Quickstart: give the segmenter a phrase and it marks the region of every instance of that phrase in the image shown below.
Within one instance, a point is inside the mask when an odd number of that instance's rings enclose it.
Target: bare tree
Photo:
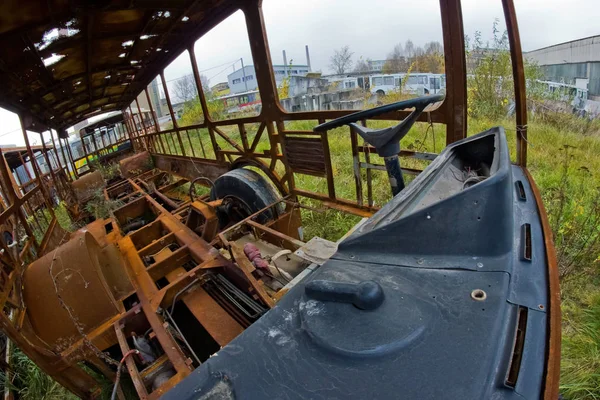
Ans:
[[[441,43],[436,41],[432,41],[425,44],[425,53],[428,54],[443,54],[443,47]]]
[[[194,99],[197,95],[197,90],[195,80],[192,74],[191,74],[180,77],[176,80],[173,85],[173,91],[174,96],[180,101],[186,102]]]
[[[347,72],[351,69],[353,63],[352,61],[353,51],[352,53],[347,45],[335,51],[334,55],[330,59],[330,68],[337,74],[343,74]]]
[[[370,67],[369,62],[372,60],[368,59],[364,60],[361,56],[358,61],[356,63],[353,70],[354,72],[363,73],[368,72],[370,71]]]
[[[207,76],[202,74],[200,75],[200,79],[203,91],[206,93],[210,91],[210,82]]]
[[[408,67],[406,58],[404,54],[404,50],[401,44],[396,44],[393,49],[387,56],[382,72],[387,73],[394,73],[403,72],[407,71]]]
[[[404,49],[405,56],[406,56],[409,63],[412,63],[413,59],[415,55],[415,48],[414,44],[412,40],[408,39],[405,44]]]

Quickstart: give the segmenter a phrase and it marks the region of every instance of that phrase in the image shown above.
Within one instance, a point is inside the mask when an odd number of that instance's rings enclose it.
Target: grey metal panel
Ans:
[[[524,54],[525,58],[538,62],[538,64],[543,65],[566,63],[582,63],[587,62],[600,61],[600,35],[559,44],[528,52]]]
[[[600,96],[600,62],[590,62],[588,63],[584,63],[545,65],[541,67],[544,74],[544,79],[547,80],[557,82],[563,82],[569,84],[575,84],[575,78],[589,78],[589,83],[588,87],[590,96]]]

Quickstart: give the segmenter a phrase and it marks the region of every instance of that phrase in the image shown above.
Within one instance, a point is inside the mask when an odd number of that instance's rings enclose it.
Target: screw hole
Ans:
[[[480,289],[476,289],[472,291],[471,294],[472,299],[476,300],[477,301],[484,301],[487,297],[487,296],[486,292]]]
[[[481,218],[479,215],[477,218],[478,221],[482,219]]]
[[[541,305],[541,304],[537,307],[541,310],[545,309],[544,308],[544,305]]]

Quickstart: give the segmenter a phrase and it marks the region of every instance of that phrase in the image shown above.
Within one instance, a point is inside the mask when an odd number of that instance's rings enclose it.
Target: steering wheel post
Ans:
[[[393,196],[395,196],[403,190],[405,186],[403,175],[402,173],[398,155],[394,155],[389,157],[384,157],[384,161]]]
[[[390,183],[392,193],[394,197],[403,190],[405,186],[398,156],[400,152],[400,141],[409,131],[418,118],[428,105],[443,101],[444,95],[439,94],[419,97],[358,112],[318,125],[314,130],[320,132],[339,127],[343,125],[348,125],[371,146],[375,147],[378,155],[383,158]],[[370,129],[357,124],[354,122],[392,112],[411,108],[413,109],[408,116],[397,125],[381,129]]]

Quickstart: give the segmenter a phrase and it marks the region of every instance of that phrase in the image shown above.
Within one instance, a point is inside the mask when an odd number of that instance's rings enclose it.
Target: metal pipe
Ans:
[[[189,343],[179,328],[169,312],[167,310],[163,310],[171,322],[173,326],[180,335],[182,339],[188,348],[190,352],[199,365],[202,364],[200,360],[193,350]]]
[[[197,278],[187,285],[182,289],[176,293],[173,299],[170,309],[170,313],[172,314],[174,310],[177,299],[181,294],[190,288],[195,284],[199,282],[199,279]]]

